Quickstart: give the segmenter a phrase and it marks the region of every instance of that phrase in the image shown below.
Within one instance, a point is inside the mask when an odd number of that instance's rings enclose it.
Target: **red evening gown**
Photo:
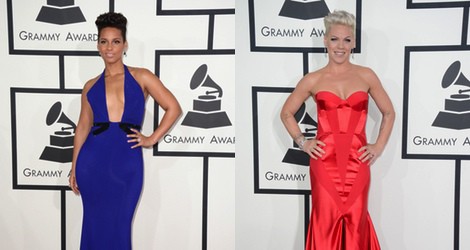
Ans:
[[[312,209],[306,245],[306,250],[376,250],[381,249],[368,211],[368,195],[370,179],[369,161],[364,163],[357,159],[362,154],[357,151],[368,142],[365,133],[368,105],[368,93],[361,91],[355,92],[344,100],[332,92],[320,91],[315,96],[317,105],[318,123],[317,139],[324,142],[325,155],[320,159],[310,159],[310,170],[312,201]]]

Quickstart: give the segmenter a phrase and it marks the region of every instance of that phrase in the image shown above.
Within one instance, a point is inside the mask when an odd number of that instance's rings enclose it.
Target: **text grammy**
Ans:
[[[282,173],[278,173],[270,171],[269,171],[265,173],[265,176],[266,180],[271,181],[305,181],[306,174],[298,174]]]
[[[23,171],[23,175],[26,177],[42,177],[59,178],[62,176],[63,170],[38,170],[29,168],[25,168]]]
[[[419,146],[455,146],[459,145],[466,146],[470,146],[470,139],[469,137],[465,137],[465,139],[463,139],[462,143],[459,143],[458,138],[435,138],[429,137],[415,136],[413,139],[413,144]]]
[[[26,31],[21,31],[18,35],[20,40],[27,41],[61,41],[61,33],[38,33]],[[92,42],[96,42],[98,38],[97,34],[93,33],[76,33],[68,32],[67,34],[62,37],[66,37],[62,40],[66,41],[79,41]]]
[[[264,25],[261,29],[261,34],[265,37],[304,37],[304,35],[305,29],[301,28],[294,28],[290,29],[282,28],[276,28],[265,26]],[[312,28],[309,37],[322,37],[325,35],[325,31],[320,29]]]
[[[206,138],[206,136],[193,136],[195,137],[187,136],[176,136],[168,134],[163,137],[164,142],[168,143],[179,144],[204,144],[204,142]],[[235,144],[235,137],[225,136],[218,136],[212,135],[208,141],[209,144]]]

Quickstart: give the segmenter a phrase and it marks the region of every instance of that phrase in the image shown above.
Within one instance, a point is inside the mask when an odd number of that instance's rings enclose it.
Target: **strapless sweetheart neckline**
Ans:
[[[318,91],[315,95],[315,99],[318,99],[316,98],[319,94],[326,93],[336,97],[337,98],[342,101],[346,101],[348,100],[357,94],[363,94],[368,95],[368,92],[362,90],[358,90],[353,92],[350,94],[344,99],[342,98],[337,94],[331,91],[325,90],[320,90],[322,91]]]

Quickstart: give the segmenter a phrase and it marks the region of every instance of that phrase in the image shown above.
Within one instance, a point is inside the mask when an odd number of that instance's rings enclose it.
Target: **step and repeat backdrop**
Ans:
[[[133,240],[135,249],[235,249],[235,37],[235,4],[233,0],[213,1],[166,0],[144,1],[98,1],[70,0],[50,1],[3,0],[0,6],[1,19],[1,64],[3,79],[1,86],[1,136],[3,140],[0,164],[1,191],[0,240],[4,249],[78,249],[81,227],[82,210],[80,197],[73,194],[68,187],[68,177],[71,166],[74,134],[80,110],[81,88],[86,81],[102,72],[103,64],[97,52],[97,33],[94,21],[99,14],[110,11],[121,12],[128,18],[128,38],[129,48],[123,62],[129,66],[144,67],[154,72],[178,99],[183,109],[183,114],[174,127],[154,148],[144,150],[145,172],[144,188],[134,221]],[[148,135],[158,126],[164,111],[150,98],[147,104],[143,132]]]
[[[469,249],[470,243],[467,236],[470,232],[470,215],[467,211],[470,206],[470,173],[468,169],[470,156],[470,61],[469,18],[470,1],[420,0],[380,1],[364,0],[345,1],[337,0],[305,1],[284,0],[249,0],[237,2],[236,59],[236,96],[246,96],[251,101],[237,102],[237,143],[236,158],[237,166],[251,166],[237,168],[236,184],[237,196],[236,211],[237,249],[303,249],[310,213],[309,159],[296,145],[285,130],[279,117],[280,110],[287,97],[304,74],[318,69],[327,64],[323,41],[325,33],[322,17],[336,9],[348,10],[357,17],[356,45],[351,61],[371,68],[377,73],[393,102],[397,115],[394,130],[386,150],[372,167],[372,179],[369,201],[369,208],[383,249]],[[317,130],[315,102],[310,98],[301,107],[295,116],[304,136],[314,138]],[[371,101],[367,129],[369,142],[375,140],[380,124],[381,114]]]
[[[323,16],[336,9],[348,10],[357,16],[356,45],[352,62],[373,68],[392,99],[397,115],[394,130],[385,152],[372,167],[369,209],[383,249],[470,249],[470,217],[470,105],[470,0],[314,0],[188,0],[120,1],[110,0],[94,2],[82,0],[3,0],[0,6],[0,63],[3,82],[0,86],[0,153],[0,241],[4,249],[78,249],[82,215],[81,200],[67,188],[74,134],[79,114],[81,88],[86,81],[102,72],[103,64],[96,50],[97,35],[94,21],[99,14],[109,11],[122,12],[128,19],[128,51],[124,61],[127,65],[147,68],[153,71],[175,95],[183,108],[183,114],[172,129],[151,149],[144,150],[145,170],[144,188],[134,220],[133,235],[134,249],[268,249],[272,250],[303,249],[310,211],[308,159],[298,148],[286,132],[278,116],[283,103],[303,75],[325,65]],[[315,103],[309,98],[294,116],[306,137],[315,137],[317,128]],[[147,103],[143,131],[148,134],[159,125],[164,111],[150,99]],[[370,141],[375,140],[380,124],[380,113],[371,101],[367,130]]]

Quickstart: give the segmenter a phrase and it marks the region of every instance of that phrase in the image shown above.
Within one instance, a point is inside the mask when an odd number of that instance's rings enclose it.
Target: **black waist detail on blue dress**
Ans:
[[[97,123],[93,123],[93,126],[97,127],[96,129],[92,131],[93,135],[95,135],[95,136],[105,131],[109,128],[110,124],[110,122],[95,122]],[[126,134],[132,134],[131,128],[139,130],[142,128],[140,127],[142,126],[129,123],[125,123],[121,122],[119,124],[119,128],[123,130]]]

